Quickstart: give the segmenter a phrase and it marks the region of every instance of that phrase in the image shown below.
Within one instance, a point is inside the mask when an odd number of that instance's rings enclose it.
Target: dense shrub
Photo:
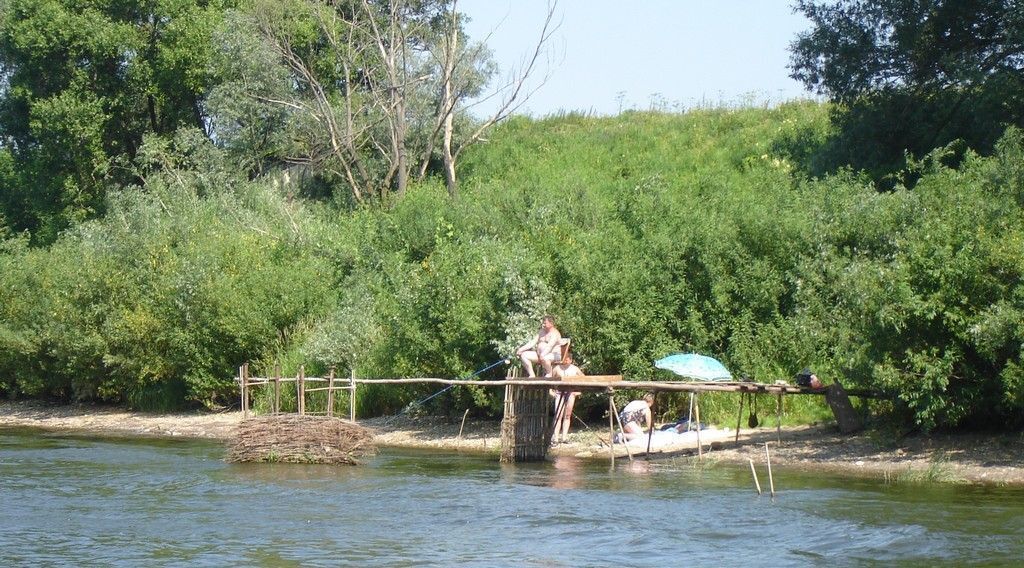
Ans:
[[[1008,130],[990,159],[967,152],[955,170],[945,164],[942,149],[916,164],[917,186],[879,194],[867,176],[847,171],[809,180],[792,163],[828,137],[827,107],[806,102],[771,109],[722,109],[675,115],[630,112],[615,118],[512,119],[464,157],[460,198],[450,200],[439,181],[418,184],[397,201],[349,210],[292,199],[287,184],[239,179],[216,150],[184,134],[172,142],[152,141],[142,153],[144,190],[117,193],[104,220],[79,225],[47,249],[31,249],[19,238],[7,238],[0,254],[0,386],[6,393],[118,400],[137,406],[227,402],[235,368],[245,361],[291,374],[303,363],[309,376],[334,366],[341,377],[354,369],[358,377],[467,377],[506,357],[534,332],[540,315],[554,313],[588,374],[623,374],[630,379],[673,379],[651,363],[672,351],[695,351],[718,357],[735,373],[772,383],[810,365],[824,379],[892,394],[896,415],[925,428],[1018,422],[1023,414],[1024,272],[1024,145],[1020,131]],[[498,414],[500,390],[459,387],[429,402],[436,412]],[[427,386],[361,388],[359,415],[396,411],[437,391]],[[735,400],[709,396],[704,420],[735,421]],[[822,415],[822,402],[796,396],[786,411],[812,419]],[[684,412],[688,397],[665,398],[663,416]],[[579,412],[603,412],[603,403],[583,401]],[[501,378],[508,368],[500,363],[479,376]]]
[[[141,408],[171,408],[189,404],[219,404],[234,398],[233,378],[235,366],[258,353],[319,307],[327,291],[326,266],[309,253],[301,234],[302,206],[286,203],[265,187],[222,177],[220,190],[209,185],[217,165],[204,160],[199,169],[179,169],[180,163],[150,173],[144,191],[126,190],[111,198],[109,214],[102,220],[85,223],[68,232],[48,249],[29,249],[11,242],[5,255],[0,309],[4,311],[3,357],[10,367],[4,389],[11,394],[117,401]]]

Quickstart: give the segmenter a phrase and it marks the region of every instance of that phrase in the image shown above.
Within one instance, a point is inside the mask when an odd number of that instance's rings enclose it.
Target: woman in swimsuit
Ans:
[[[619,415],[619,417],[626,439],[630,439],[645,432],[644,425],[650,430],[653,426],[651,408],[654,402],[654,398],[653,394],[648,393],[641,399],[632,401],[623,408]]]

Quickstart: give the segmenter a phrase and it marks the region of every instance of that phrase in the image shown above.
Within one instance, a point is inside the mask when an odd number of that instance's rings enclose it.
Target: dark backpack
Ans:
[[[801,371],[795,375],[795,381],[798,386],[803,387],[811,387],[811,380],[813,373],[809,368],[806,368]]]

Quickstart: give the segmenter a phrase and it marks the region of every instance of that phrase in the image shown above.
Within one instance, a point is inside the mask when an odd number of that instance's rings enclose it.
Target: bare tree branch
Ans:
[[[510,79],[484,100],[501,95],[504,99],[498,109],[480,123],[469,135],[454,147],[454,116],[465,95],[464,91],[455,87],[455,73],[458,66],[470,64],[465,58],[469,52],[460,52],[458,48],[458,35],[460,27],[458,21],[457,0],[453,0],[447,20],[448,29],[442,44],[440,59],[442,71],[440,100],[436,125],[432,139],[440,132],[442,138],[441,147],[446,183],[450,196],[455,197],[457,193],[456,163],[459,156],[465,148],[478,141],[487,130],[516,111],[540,88],[546,83],[548,76],[544,76],[536,86],[528,90],[526,86],[548,44],[560,25],[554,21],[557,5],[557,0],[549,1],[540,35],[530,54],[521,67],[510,75]],[[424,157],[424,164],[420,171],[424,172],[429,155]]]

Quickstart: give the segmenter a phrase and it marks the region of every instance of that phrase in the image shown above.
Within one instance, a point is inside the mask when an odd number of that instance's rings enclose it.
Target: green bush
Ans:
[[[143,408],[235,401],[233,375],[245,360],[267,370],[278,361],[291,377],[302,364],[310,376],[334,367],[341,377],[467,377],[508,356],[535,331],[540,315],[553,313],[587,374],[624,374],[628,380],[675,380],[652,362],[674,351],[694,351],[717,357],[736,374],[771,383],[809,365],[826,381],[884,392],[894,398],[872,407],[923,428],[1021,423],[1024,331],[1024,233],[1024,145],[1020,131],[1008,129],[991,158],[965,152],[956,168],[948,167],[943,148],[915,163],[917,186],[878,193],[866,175],[848,171],[810,180],[793,164],[828,137],[827,107],[803,102],[773,109],[717,109],[677,115],[632,112],[609,119],[574,115],[537,121],[515,117],[462,157],[460,197],[451,200],[437,179],[412,186],[401,199],[350,210],[296,199],[284,175],[247,181],[221,152],[187,131],[170,140],[150,140],[134,166],[145,187],[111,193],[105,217],[68,230],[49,248],[30,248],[23,238],[7,237],[0,252],[0,387],[6,394],[111,400]],[[398,411],[441,390],[433,385],[368,387],[359,391],[360,416]],[[499,415],[500,389],[453,388],[426,405],[434,413]],[[829,412],[819,397],[787,397],[786,415],[818,421]],[[705,421],[734,422],[736,398],[708,396],[702,410]],[[665,395],[664,417],[685,412],[688,396]],[[590,401],[577,411],[595,419],[605,411],[604,403]],[[499,363],[478,377],[503,378],[509,367]],[[759,400],[767,416],[775,401]]]

